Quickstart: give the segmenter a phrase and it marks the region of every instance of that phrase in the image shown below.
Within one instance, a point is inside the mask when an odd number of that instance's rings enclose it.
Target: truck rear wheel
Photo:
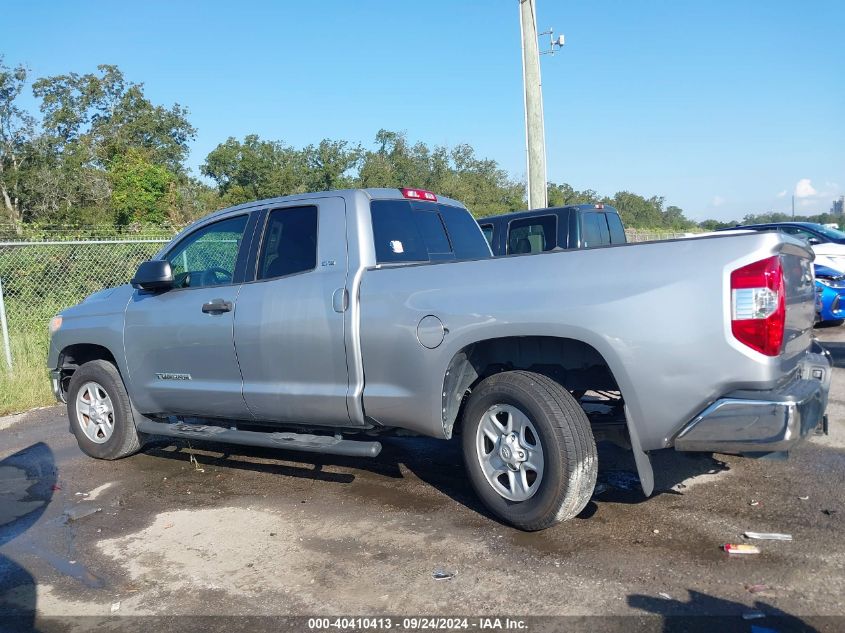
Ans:
[[[595,443],[589,421],[577,402],[566,389],[548,377],[528,371],[508,371],[484,379],[472,393],[465,409],[462,440],[465,465],[473,487],[485,506],[498,517],[518,528],[529,531],[540,530],[574,517],[587,505],[594,489],[598,467]]]
[[[94,360],[84,364],[75,371],[70,380],[67,395],[68,414],[72,430],[82,451],[88,455],[100,459],[113,460],[133,454],[141,449],[141,441],[135,426],[130,405],[129,397],[117,368],[110,361]]]

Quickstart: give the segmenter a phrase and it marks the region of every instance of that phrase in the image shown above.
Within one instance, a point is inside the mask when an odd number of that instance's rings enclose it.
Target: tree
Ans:
[[[550,207],[556,207],[579,204],[594,204],[599,202],[602,198],[596,192],[590,189],[582,191],[577,191],[570,185],[566,183],[560,184],[555,184],[550,182],[548,186],[548,202]]]
[[[161,224],[168,219],[167,206],[167,197],[175,178],[164,166],[153,164],[142,151],[131,147],[125,154],[115,157],[109,168],[109,177],[111,184],[111,205],[118,224],[125,225],[134,222]]]
[[[306,191],[308,182],[307,163],[304,153],[296,150],[278,141],[263,141],[255,134],[244,137],[243,142],[231,137],[210,152],[201,168],[201,173],[216,181],[221,198],[227,203],[234,204],[251,200],[281,196]]]
[[[17,227],[23,218],[22,203],[23,192],[22,173],[29,154],[31,153],[31,143],[34,135],[35,123],[34,118],[15,103],[26,83],[27,77],[27,70],[22,64],[12,69],[4,64],[4,59],[0,55],[0,190],[6,215]]]
[[[351,146],[348,141],[335,141],[328,139],[323,139],[318,146],[309,145],[303,150],[305,163],[308,173],[308,190],[327,190],[347,188],[353,185],[354,179],[350,173],[360,161],[362,150],[359,144]]]
[[[70,222],[93,215],[86,210],[97,209],[93,216],[100,220],[106,210],[113,220],[121,223],[138,216],[153,221],[164,217],[159,189],[163,179],[170,183],[186,181],[188,177],[183,164],[188,152],[188,142],[195,137],[195,130],[187,118],[187,111],[177,104],[168,108],[154,105],[144,96],[142,84],[130,83],[116,66],[100,65],[97,73],[82,74],[72,73],[38,79],[33,85],[33,95],[41,100],[42,125],[44,132],[35,145],[38,149],[29,183],[33,195],[29,210],[30,218]],[[139,204],[138,208],[129,210],[128,204]],[[133,193],[126,187],[142,187]],[[154,205],[148,196],[157,198]]]

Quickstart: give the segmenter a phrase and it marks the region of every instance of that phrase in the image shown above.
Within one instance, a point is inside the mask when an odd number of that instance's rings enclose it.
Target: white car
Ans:
[[[790,234],[808,242],[816,256],[815,263],[829,267],[839,271],[845,271],[845,232],[819,224],[804,222],[781,222],[777,223],[758,224],[738,226],[727,230],[734,232],[740,230],[767,231],[775,230]]]

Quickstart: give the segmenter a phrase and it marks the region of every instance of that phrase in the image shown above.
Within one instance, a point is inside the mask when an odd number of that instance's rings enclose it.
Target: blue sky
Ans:
[[[195,172],[209,151],[226,138],[254,133],[301,147],[327,137],[371,143],[378,128],[406,131],[410,139],[436,144],[468,143],[521,179],[525,176],[523,105],[517,0],[333,1],[150,1],[139,3],[2,0],[3,32],[0,49],[8,64],[27,63],[35,77],[68,72],[90,72],[100,63],[118,64],[130,80],[142,82],[154,103],[186,105],[198,132],[189,161]],[[610,194],[623,189],[646,195],[661,195],[694,218],[738,219],[748,212],[788,210],[794,193],[797,212],[827,212],[834,197],[845,194],[845,3],[835,0],[594,1],[537,0],[538,27],[565,33],[566,45],[560,53],[542,58],[549,180]]]

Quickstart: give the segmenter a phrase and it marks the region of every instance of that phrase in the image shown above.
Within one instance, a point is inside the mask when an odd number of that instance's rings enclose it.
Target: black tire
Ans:
[[[469,398],[463,419],[462,445],[466,469],[473,488],[486,507],[499,518],[522,530],[533,531],[545,529],[556,523],[570,519],[579,514],[590,500],[595,486],[598,466],[596,447],[589,421],[577,402],[564,387],[546,376],[528,371],[508,371],[488,377],[477,386]],[[484,474],[476,447],[476,436],[484,415],[496,404],[512,405],[526,415],[538,432],[543,453],[544,469],[535,494],[524,501],[510,501],[495,490]]]
[[[77,440],[81,450],[89,456],[100,459],[113,460],[132,455],[141,449],[141,439],[136,429],[130,405],[129,397],[117,368],[112,363],[102,360],[94,360],[84,364],[75,371],[71,378],[67,392],[67,406],[71,429]],[[80,389],[89,382],[94,382],[100,385],[110,399],[113,406],[113,416],[114,427],[111,435],[104,443],[97,443],[88,438],[77,418],[76,403]]]

